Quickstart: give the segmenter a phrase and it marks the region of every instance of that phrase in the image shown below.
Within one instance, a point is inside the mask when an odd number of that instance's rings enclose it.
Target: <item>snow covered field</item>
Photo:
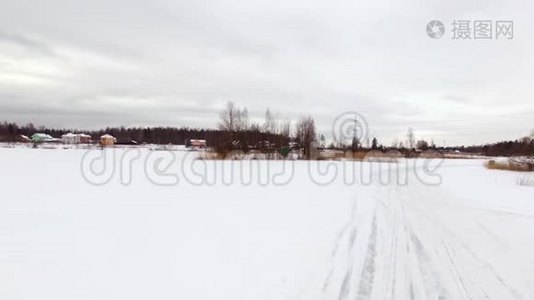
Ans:
[[[293,162],[291,179],[262,184],[261,177],[249,184],[230,176],[231,182],[223,182],[216,176],[204,183],[190,169],[183,172],[173,168],[179,176],[166,176],[162,170],[146,168],[146,161],[158,162],[157,157],[145,159],[155,153],[165,159],[166,152],[142,150],[131,155],[138,158],[115,172],[101,185],[90,184],[80,168],[87,151],[71,149],[0,149],[0,299],[358,299],[534,299],[534,188],[516,185],[517,173],[484,169],[482,160],[447,160],[431,175],[416,176],[410,173],[407,184],[375,180],[345,184],[346,176],[335,176],[333,181],[316,184],[309,174],[314,166],[302,161]],[[230,170],[231,162],[196,161],[210,174],[225,173],[235,174],[244,170],[244,178],[255,178],[267,165],[278,170],[288,162],[262,160]],[[178,157],[177,166],[188,152],[173,152]],[[365,169],[368,163],[350,162],[352,166]],[[394,168],[400,168],[411,161],[400,161]],[[115,162],[125,153],[118,150]],[[348,162],[334,162],[331,166],[340,166]],[[89,155],[98,156],[102,152],[94,150]]]

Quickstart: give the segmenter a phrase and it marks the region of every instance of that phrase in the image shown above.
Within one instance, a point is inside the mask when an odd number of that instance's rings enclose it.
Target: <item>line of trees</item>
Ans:
[[[233,102],[229,102],[220,114],[218,129],[204,129],[185,127],[178,128],[174,127],[109,127],[99,130],[81,130],[47,128],[43,126],[37,127],[30,123],[21,125],[11,122],[0,123],[0,142],[16,142],[19,135],[30,136],[37,132],[45,133],[57,138],[69,132],[90,134],[95,140],[104,134],[110,134],[116,137],[119,144],[125,144],[134,141],[138,143],[165,144],[185,144],[191,139],[203,139],[207,141],[207,146],[213,147],[219,152],[223,153],[233,150],[240,150],[247,151],[251,149],[256,149],[264,151],[275,151],[280,148],[287,146],[290,141],[297,143],[304,151],[305,156],[309,158],[310,146],[313,142],[319,142],[319,147],[326,148],[326,140],[324,135],[317,136],[315,122],[313,118],[305,116],[296,121],[292,129],[292,122],[288,119],[280,119],[274,116],[270,110],[266,110],[264,123],[251,122],[247,108],[238,107]],[[466,153],[475,153],[490,156],[534,156],[534,132],[528,137],[512,141],[506,141],[478,146],[436,147],[434,143],[415,139],[414,129],[409,128],[405,143],[395,140],[390,147],[382,146],[375,137],[367,148],[375,150],[397,149],[403,151],[411,151],[415,149],[424,150],[432,149],[450,151],[459,150]],[[353,141],[352,145],[337,145],[331,144],[328,148],[335,149],[356,150],[360,149],[365,150],[358,141]]]
[[[110,134],[117,138],[118,144],[128,144],[134,141],[138,144],[146,143],[151,144],[185,144],[192,139],[203,139],[207,141],[207,146],[212,147],[217,147],[223,141],[231,141],[228,137],[226,131],[215,129],[204,129],[185,127],[180,128],[172,127],[108,127],[104,129],[96,130],[82,130],[48,128],[43,126],[36,127],[32,124],[21,125],[11,122],[4,122],[0,124],[0,141],[5,142],[14,142],[18,141],[18,136],[23,135],[30,137],[35,133],[44,133],[58,138],[62,135],[69,132],[78,133],[84,133],[92,136],[94,140],[98,140],[101,135]],[[255,128],[245,131],[241,131],[246,138],[242,141],[249,141],[254,144],[260,141],[266,141],[283,143],[287,144],[288,139],[278,134],[262,132]]]
[[[424,151],[428,150],[451,151],[459,151],[465,153],[479,154],[487,156],[534,156],[534,131],[528,136],[520,139],[509,141],[504,141],[490,144],[469,146],[459,146],[437,147],[433,141],[428,142],[425,140],[416,140],[415,137],[414,130],[411,128],[407,131],[405,144],[396,139],[388,149],[407,150],[420,150]],[[373,149],[376,149],[377,142],[373,138]]]
[[[487,156],[534,156],[534,137],[531,136],[520,139],[512,141],[506,141],[478,146],[462,147],[461,151],[472,153],[480,153]]]
[[[291,128],[291,123],[290,119],[278,120],[268,108],[265,113],[265,122],[262,124],[251,122],[249,118],[247,109],[238,107],[232,102],[228,102],[225,108],[220,114],[220,121],[217,129],[208,129],[185,127],[178,128],[174,127],[109,127],[98,130],[82,130],[63,128],[59,129],[42,126],[37,127],[30,123],[22,125],[12,122],[6,122],[0,123],[0,142],[16,142],[21,134],[30,137],[35,133],[45,133],[57,138],[68,132],[90,134],[96,141],[101,135],[110,134],[117,138],[118,144],[126,144],[134,141],[139,144],[145,143],[156,144],[185,144],[191,139],[203,139],[207,141],[207,145],[221,151],[235,150],[237,149],[247,151],[251,148],[272,149],[288,145],[292,135]],[[310,138],[310,134],[315,136],[314,126],[311,133],[300,138],[304,132],[300,131],[297,135],[302,143],[315,139]]]
[[[117,138],[118,143],[124,144],[133,141],[140,143],[167,144],[184,144],[187,140],[194,139],[206,139],[207,141],[214,140],[221,133],[217,130],[209,129],[203,129],[184,127],[180,128],[170,127],[108,127],[104,129],[94,130],[85,130],[48,128],[43,126],[36,127],[31,123],[23,125],[11,122],[0,123],[0,141],[9,142],[16,142],[19,135],[24,135],[30,137],[36,132],[49,134],[54,137],[59,137],[64,134],[69,132],[78,133],[85,133],[90,135],[97,140],[101,135],[110,134]]]
[[[273,151],[288,146],[288,143],[292,140],[301,145],[304,150],[305,155],[309,157],[310,147],[311,143],[317,140],[315,122],[312,117],[307,116],[300,118],[296,123],[294,134],[292,134],[291,120],[287,119],[281,120],[275,117],[269,109],[266,110],[263,124],[252,122],[249,118],[247,108],[238,107],[232,102],[228,102],[220,114],[220,119],[218,127],[222,133],[215,149],[222,154],[232,150],[241,150],[246,151],[252,148],[265,151]]]

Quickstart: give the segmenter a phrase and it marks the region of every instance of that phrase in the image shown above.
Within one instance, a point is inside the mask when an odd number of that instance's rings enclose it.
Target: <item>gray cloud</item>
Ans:
[[[420,137],[456,143],[477,143],[518,137],[529,132],[533,116],[531,79],[534,75],[533,38],[527,31],[534,26],[531,16],[534,11],[532,3],[518,0],[509,2],[487,1],[482,5],[460,1],[446,1],[434,3],[377,1],[367,2],[341,1],[334,3],[323,1],[289,2],[283,1],[210,1],[205,3],[193,1],[83,1],[52,0],[45,3],[17,0],[5,0],[0,15],[0,119],[56,126],[93,128],[111,125],[217,126],[218,111],[228,100],[247,107],[253,119],[260,120],[266,107],[279,112],[280,117],[295,119],[304,114],[314,115],[321,130],[328,132],[335,116],[345,111],[357,111],[367,117],[372,133],[385,143],[403,136],[408,127],[413,126]],[[438,18],[449,26],[453,19],[514,19],[516,34],[515,40],[455,41],[448,36],[438,40],[429,39],[424,32],[427,21]]]
[[[0,30],[0,39],[6,42],[13,43],[26,49],[30,51],[34,51],[40,54],[45,55],[54,55],[51,49],[45,44],[39,41],[32,39],[26,37],[22,35],[12,33],[4,32]]]

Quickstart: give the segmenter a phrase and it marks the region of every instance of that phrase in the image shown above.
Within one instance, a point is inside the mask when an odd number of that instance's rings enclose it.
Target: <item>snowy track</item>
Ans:
[[[346,185],[339,179],[326,186],[314,185],[307,177],[308,168],[305,162],[298,162],[293,181],[287,186],[231,185],[194,186],[183,180],[176,186],[156,186],[144,179],[134,164],[132,184],[125,186],[114,180],[101,187],[88,185],[78,173],[83,150],[64,150],[0,149],[2,196],[0,200],[0,299],[366,299],[534,299],[534,190],[515,185],[516,173],[484,170],[481,161],[448,160],[439,171],[443,183],[433,187],[412,179],[407,185],[388,184]]]
[[[419,182],[406,187],[378,187],[373,201],[363,210],[352,214],[339,239],[345,243],[336,241],[333,255],[338,256],[347,253],[347,257],[336,257],[323,289],[323,299],[532,299],[532,273],[534,265],[532,249],[534,221],[531,207],[529,213],[509,210],[515,200],[510,198],[506,204],[498,204],[488,198],[488,204],[497,206],[491,208],[479,207],[484,203],[457,203],[457,199],[467,199],[450,193],[445,188],[421,186]],[[354,208],[366,201],[354,201]],[[339,250],[338,244],[345,245],[344,252]],[[353,238],[358,232],[358,239]],[[502,210],[499,206],[508,207]],[[332,281],[339,283],[333,286]]]

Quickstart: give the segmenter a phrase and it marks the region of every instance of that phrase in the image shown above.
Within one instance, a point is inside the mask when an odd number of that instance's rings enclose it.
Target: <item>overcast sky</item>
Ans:
[[[281,117],[295,119],[304,114],[314,116],[321,132],[328,133],[335,116],[346,111],[357,111],[368,119],[370,135],[387,145],[395,138],[404,139],[408,127],[413,127],[418,138],[434,139],[437,144],[473,144],[522,137],[534,129],[534,1],[450,1],[334,1],[228,0],[222,1],[158,0],[144,1],[2,0],[0,7],[0,119],[53,127],[96,128],[107,126],[150,126],[155,125],[216,127],[219,112],[228,100],[248,108],[251,117],[261,122],[266,107]],[[514,40],[452,40],[451,22],[458,20],[514,20]],[[433,19],[444,21],[446,28],[445,37],[431,40],[426,34],[426,24]]]

